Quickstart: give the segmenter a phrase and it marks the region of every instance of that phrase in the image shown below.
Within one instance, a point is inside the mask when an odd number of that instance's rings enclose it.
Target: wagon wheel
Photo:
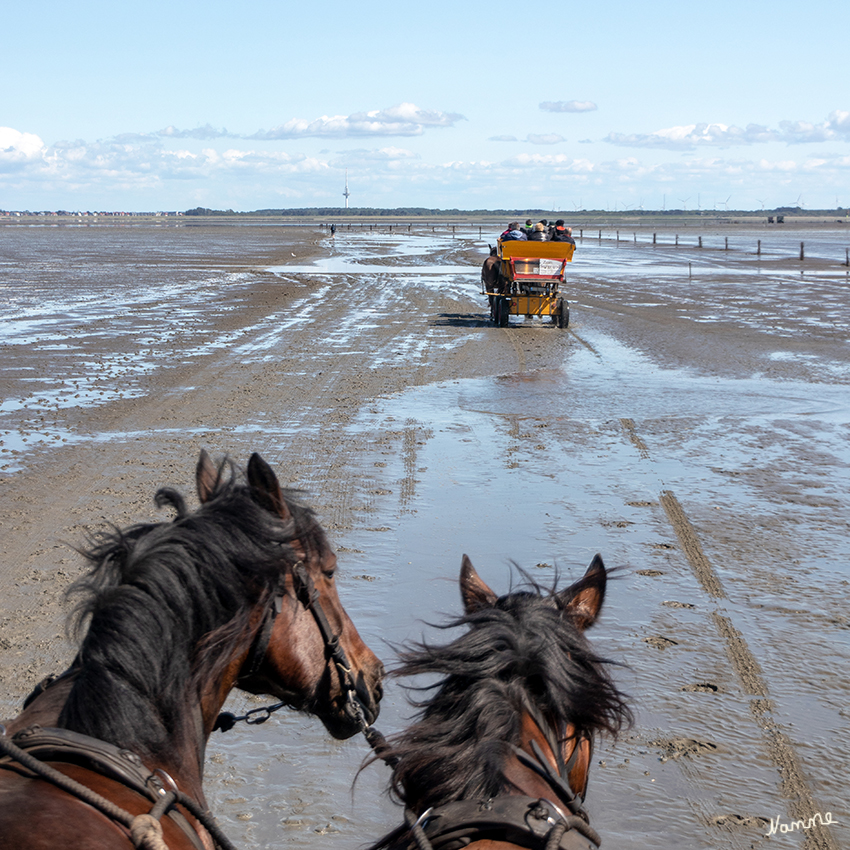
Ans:
[[[560,329],[564,329],[568,328],[569,322],[569,307],[568,302],[564,299],[560,299],[558,307],[558,326]]]
[[[509,323],[509,302],[507,298],[502,296],[497,299],[498,306],[497,307],[497,318],[496,323],[498,327],[507,327]]]

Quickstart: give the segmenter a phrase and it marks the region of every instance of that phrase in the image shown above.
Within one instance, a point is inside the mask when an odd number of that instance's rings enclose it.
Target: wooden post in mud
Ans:
[[[635,244],[637,244],[636,233],[633,233],[633,240]]]
[[[799,257],[801,261],[803,261],[805,257],[804,252],[804,242],[801,241],[800,246],[800,255]]]
[[[846,258],[845,261],[845,265],[846,267],[850,267],[850,249],[845,249],[845,254]]]
[[[675,239],[675,246],[677,246],[678,248],[679,242],[679,238],[678,234],[676,234]]]
[[[580,229],[580,239],[583,240],[583,229]]]
[[[703,247],[702,242],[702,237],[701,234],[698,238],[698,247],[701,249]]]
[[[688,263],[689,275],[689,279],[692,278],[692,266],[691,262]]]
[[[653,239],[652,243],[654,247],[657,243],[657,234],[655,233],[653,233]]]
[[[759,238],[757,246],[757,256],[760,256],[761,254],[761,241]]]
[[[602,235],[601,228],[598,233],[598,237],[600,244],[602,240]]]
[[[725,250],[729,251],[728,250],[728,237],[729,236],[725,237]]]
[[[619,232],[617,229],[616,234],[616,241],[617,247],[619,244]]]

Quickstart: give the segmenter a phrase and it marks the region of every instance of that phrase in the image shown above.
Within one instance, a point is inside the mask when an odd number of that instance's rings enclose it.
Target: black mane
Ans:
[[[213,496],[195,512],[189,512],[181,495],[166,488],[156,494],[157,506],[171,505],[178,512],[173,522],[142,524],[99,534],[82,553],[94,567],[71,587],[68,595],[81,598],[72,615],[75,634],[85,633],[73,666],[78,672],[58,725],[154,756],[162,756],[175,732],[197,720],[186,708],[202,686],[214,684],[246,635],[250,611],[270,599],[297,558],[288,544],[295,538],[311,553],[323,554],[329,545],[311,510],[298,502],[291,491],[283,495],[293,519],[285,522],[256,503],[241,473],[233,465],[222,463]]]
[[[401,759],[393,772],[391,791],[399,801],[416,811],[462,799],[489,799],[507,789],[502,767],[514,744],[519,744],[522,715],[530,704],[557,725],[572,724],[579,734],[616,733],[633,719],[624,697],[611,680],[604,667],[610,663],[596,655],[559,606],[554,592],[544,590],[527,577],[527,587],[499,598],[494,607],[476,611],[447,624],[444,628],[467,627],[464,634],[444,646],[417,644],[402,654],[397,676],[429,674],[442,677],[433,685],[413,689],[431,692],[429,697],[412,703],[421,709],[414,724],[391,740],[389,753]]]

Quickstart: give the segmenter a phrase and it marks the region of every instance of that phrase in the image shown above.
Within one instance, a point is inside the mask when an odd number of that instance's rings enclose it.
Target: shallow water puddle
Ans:
[[[356,233],[343,235],[331,244],[329,255],[318,259],[308,265],[291,264],[270,267],[269,271],[280,275],[293,274],[316,275],[364,274],[373,275],[415,275],[436,276],[448,279],[452,276],[460,274],[479,274],[479,266],[455,265],[443,263],[432,264],[427,261],[435,252],[449,248],[456,244],[451,238],[435,236],[400,236],[396,241],[386,235]],[[380,264],[368,262],[379,258],[386,261]],[[370,252],[365,263],[363,260],[365,250]]]
[[[810,563],[805,576],[797,572],[796,606],[809,620],[820,605],[818,588],[849,579],[850,543],[837,539],[827,524],[829,495],[850,486],[850,448],[846,439],[850,408],[844,387],[749,379],[725,379],[672,369],[658,369],[634,351],[596,334],[591,349],[575,347],[562,370],[433,385],[392,397],[361,416],[357,428],[384,436],[383,460],[371,467],[365,459],[363,487],[371,487],[378,512],[392,526],[381,530],[365,526],[344,534],[346,570],[377,579],[364,590],[383,614],[363,626],[391,643],[429,633],[425,623],[440,622],[444,613],[458,611],[456,575],[464,551],[495,588],[508,587],[512,558],[546,585],[557,567],[566,578],[578,577],[595,551],[625,570],[611,583],[603,619],[590,637],[601,653],[631,665],[616,676],[636,700],[640,726],[619,745],[602,744],[594,771],[590,807],[611,843],[641,834],[655,836],[658,847],[714,846],[701,825],[743,810],[757,824],[782,804],[774,766],[763,757],[764,742],[714,624],[715,612],[741,634],[747,652],[762,665],[777,706],[774,716],[788,730],[805,721],[807,745],[797,749],[808,770],[842,770],[841,759],[829,769],[828,739],[844,684],[812,690],[794,671],[795,625],[781,612],[765,617],[764,602],[788,608],[783,577],[790,564],[774,564],[761,539],[797,537],[807,552],[830,551],[827,561]],[[727,595],[720,607],[707,596],[684,559],[681,544],[658,500],[672,491],[694,518]],[[737,560],[721,561],[724,533],[733,517],[755,517],[757,525],[743,524]],[[404,722],[405,704],[397,691],[390,693],[381,726]],[[845,658],[827,633],[817,652],[833,666]],[[669,759],[669,741],[696,740],[700,745],[681,758]],[[807,441],[818,446],[801,480],[796,462]],[[375,834],[398,818],[394,808],[382,804],[385,820],[376,812]],[[762,483],[760,468],[778,464],[778,479]],[[641,802],[626,813],[612,814],[625,798]],[[775,490],[784,481],[795,497],[789,504]],[[720,527],[707,526],[703,515],[717,511]],[[790,510],[796,513],[794,527],[783,527]],[[759,575],[769,569],[773,587]]]

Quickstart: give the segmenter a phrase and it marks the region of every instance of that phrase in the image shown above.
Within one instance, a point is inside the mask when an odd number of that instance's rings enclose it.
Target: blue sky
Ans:
[[[44,1],[4,4],[0,37],[0,209],[182,210],[199,205],[240,210],[341,205],[346,169],[353,206],[380,207],[598,209],[756,209],[798,204],[807,208],[850,206],[850,88],[847,67],[850,4],[841,2],[623,2],[510,4],[491,2],[254,2],[175,0],[138,3]]]

